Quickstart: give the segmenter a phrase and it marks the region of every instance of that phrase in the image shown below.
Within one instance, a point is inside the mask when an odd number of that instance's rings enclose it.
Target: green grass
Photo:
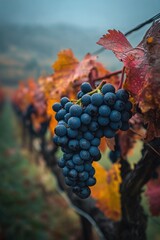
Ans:
[[[0,239],[2,235],[4,239],[21,240],[29,239],[31,240],[70,239],[71,235],[73,238],[79,231],[79,223],[77,215],[71,210],[61,196],[57,193],[56,188],[55,180],[52,174],[42,164],[38,166],[34,163],[30,155],[21,148],[18,140],[19,128],[14,115],[9,104],[6,105],[0,119],[0,227]]]

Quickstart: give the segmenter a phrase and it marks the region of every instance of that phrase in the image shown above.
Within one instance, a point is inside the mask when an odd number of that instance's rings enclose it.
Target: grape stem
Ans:
[[[124,81],[125,67],[123,67],[122,72],[121,79],[119,84],[118,89],[121,89]]]

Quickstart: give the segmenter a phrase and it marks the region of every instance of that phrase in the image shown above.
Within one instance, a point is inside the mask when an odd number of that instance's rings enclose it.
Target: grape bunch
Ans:
[[[99,88],[93,90],[89,83],[86,82],[81,85],[81,91],[78,92],[77,97],[78,99],[75,104],[66,97],[61,98],[60,103],[56,103],[53,105],[53,109],[56,113],[54,118],[59,122],[55,129],[55,134],[53,139],[54,143],[61,147],[63,152],[63,156],[58,163],[59,167],[62,169],[66,184],[72,188],[73,192],[83,199],[87,198],[91,194],[90,187],[92,186],[97,182],[94,176],[95,170],[92,165],[93,161],[98,161],[102,157],[99,148],[101,137],[111,138],[115,136],[116,132],[120,129],[124,131],[129,129],[129,125],[128,120],[132,117],[131,111],[132,105],[129,100],[129,95],[127,91],[120,89],[116,92],[112,84],[104,84],[101,89]]]

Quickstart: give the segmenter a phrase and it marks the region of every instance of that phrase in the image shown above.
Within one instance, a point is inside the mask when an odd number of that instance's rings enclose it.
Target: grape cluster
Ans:
[[[81,91],[78,92],[77,97],[79,99],[75,104],[66,97],[61,98],[60,103],[56,103],[53,105],[53,109],[56,113],[55,117],[59,124],[55,127],[54,143],[61,147],[63,152],[63,156],[58,163],[60,168],[62,168],[63,174],[65,177],[65,181],[68,186],[72,187],[74,193],[76,193],[81,199],[87,198],[91,192],[89,187],[94,185],[96,183],[96,179],[94,178],[95,170],[92,166],[93,161],[98,161],[102,157],[99,149],[100,141],[102,137],[110,138],[114,137],[118,129],[127,130],[129,127],[128,121],[131,116],[131,112],[132,104],[128,101],[129,95],[125,90],[119,89],[115,94],[115,88],[110,84],[105,84],[101,89],[92,90],[91,85],[86,82],[81,85]]]

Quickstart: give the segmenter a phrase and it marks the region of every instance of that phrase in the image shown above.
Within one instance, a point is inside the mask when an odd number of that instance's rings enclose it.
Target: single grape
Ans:
[[[101,91],[104,95],[109,92],[115,93],[115,89],[114,86],[108,83],[108,84],[103,85],[102,89],[101,90]]]
[[[72,129],[77,129],[81,126],[81,122],[79,118],[77,117],[71,117],[68,121],[68,126]]]
[[[88,131],[84,133],[84,137],[85,139],[90,141],[90,140],[94,139],[94,135],[89,131]]]
[[[75,156],[74,154],[72,160],[74,164],[79,165],[83,164],[84,162],[82,158],[81,158],[79,154],[75,154]]]
[[[64,98],[61,98],[60,102],[63,107],[64,107],[67,102],[69,102],[69,99],[66,97],[62,97]]]
[[[79,149],[79,141],[75,139],[71,139],[73,140],[69,140],[68,146],[71,150],[76,151]]]
[[[104,129],[104,136],[107,138],[111,138],[115,136],[115,131],[108,127]]]
[[[89,196],[91,192],[92,191],[88,188],[90,187],[85,187],[81,188],[81,191],[76,194],[81,198],[84,199],[88,197],[89,197]]]
[[[74,169],[75,167],[75,166],[72,160],[68,160],[66,163],[66,166],[70,169]]]
[[[94,116],[98,115],[97,114],[98,108],[95,106],[91,104],[90,104],[85,108],[84,112],[88,114],[93,117]]]
[[[85,106],[86,106],[91,103],[91,99],[90,95],[86,94],[82,96],[81,101],[84,107]]]
[[[114,104],[116,100],[116,95],[114,93],[110,92],[109,92],[105,94],[104,97],[104,102],[109,106],[115,105]]]
[[[86,182],[87,186],[94,186],[96,183],[96,179],[93,177],[89,177]]]
[[[56,113],[55,118],[57,121],[63,120],[65,115],[67,114],[65,113],[67,113],[65,109],[62,109],[60,110]]]
[[[109,124],[112,129],[116,131],[121,128],[122,124],[122,122],[120,121],[116,122],[110,122],[110,124]]]
[[[67,128],[67,134],[69,138],[76,138],[74,137],[78,136],[78,130],[74,129],[76,130],[70,129],[72,128]]]
[[[102,105],[100,106],[98,111],[101,116],[106,117],[110,115],[111,111],[110,107],[106,105]]]
[[[89,130],[92,132],[94,132],[98,130],[99,126],[99,124],[95,121],[91,121],[90,125],[89,126]]]
[[[62,170],[64,176],[67,177],[69,172],[69,168],[65,166]]]
[[[90,153],[89,152],[85,150],[81,150],[80,153],[80,157],[84,160],[89,160],[90,158]]]
[[[84,171],[80,173],[79,174],[78,176],[80,181],[86,181],[89,177],[89,175],[87,171]]]
[[[72,116],[79,117],[82,113],[82,107],[80,105],[76,104],[75,104],[71,106],[69,110],[69,112],[71,115]]]
[[[58,161],[58,165],[60,168],[64,168],[65,166],[66,161],[64,160],[66,159],[62,158]]]
[[[121,100],[125,102],[127,102],[127,101],[129,98],[129,93],[125,90],[123,89],[119,89],[116,93],[116,98]]]
[[[61,108],[62,110],[62,105],[59,103],[55,103],[52,107],[53,111],[58,112]]]
[[[80,90],[77,94],[77,97],[78,99],[83,98],[81,97],[85,94],[81,91]]]
[[[81,139],[80,140],[79,144],[81,148],[86,150],[90,148],[90,142],[87,140],[83,138]]]
[[[94,93],[91,97],[91,103],[96,106],[101,106],[103,102],[103,98],[102,94],[98,93]]]
[[[92,91],[92,87],[91,86],[88,82],[83,82],[85,83],[82,83],[81,87],[81,91],[84,93],[88,93],[88,92]]]
[[[78,175],[78,173],[75,169],[71,169],[68,174],[68,176],[75,179]]]
[[[95,146],[99,146],[100,144],[100,139],[99,138],[95,138],[91,141],[91,145]]]
[[[109,118],[100,116],[98,118],[98,122],[100,126],[107,126],[109,123]]]
[[[84,165],[82,164],[80,165],[75,165],[75,170],[80,173],[81,172],[85,171],[84,170]]]
[[[117,100],[114,105],[113,108],[118,111],[123,111],[125,108],[125,102],[121,100]]]
[[[65,181],[66,185],[73,187],[76,185],[76,182],[71,180],[67,177],[65,177]]]
[[[69,112],[70,107],[74,104],[71,102],[67,102],[64,107],[67,112]]]
[[[110,116],[110,120],[114,122],[117,122],[121,120],[121,113],[120,112],[116,110],[112,110]]]
[[[55,129],[55,133],[56,135],[61,137],[66,135],[67,131],[66,127],[63,125],[57,125]]]
[[[125,104],[125,109],[126,111],[130,111],[132,108],[132,103],[129,101],[128,100]]]
[[[81,116],[81,121],[82,123],[87,125],[88,124],[91,122],[91,116],[89,114],[85,113],[84,112]]]
[[[94,158],[95,157],[99,155],[100,153],[100,149],[99,151],[98,147],[94,146],[91,146],[89,150],[90,155]]]

